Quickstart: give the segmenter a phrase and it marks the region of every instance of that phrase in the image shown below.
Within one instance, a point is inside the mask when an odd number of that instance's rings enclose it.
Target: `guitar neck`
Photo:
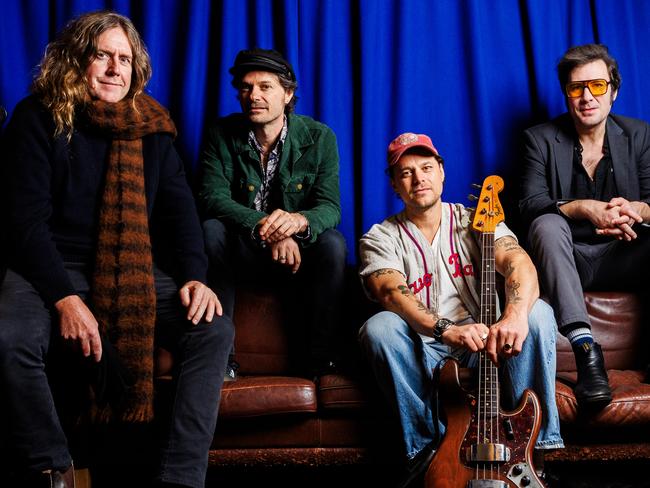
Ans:
[[[497,300],[495,273],[494,242],[494,232],[482,232],[481,237],[482,258],[481,269],[481,300],[480,321],[490,328],[496,322]],[[484,351],[480,352],[479,376],[480,386],[478,390],[479,404],[487,418],[497,417],[499,409],[499,381],[497,368]]]

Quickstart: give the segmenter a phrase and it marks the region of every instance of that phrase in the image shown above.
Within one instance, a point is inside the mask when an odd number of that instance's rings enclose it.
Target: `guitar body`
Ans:
[[[541,407],[536,395],[530,390],[526,390],[518,407],[512,413],[499,410],[499,414],[492,422],[494,426],[490,433],[499,440],[499,445],[504,446],[509,451],[508,460],[488,461],[472,461],[469,456],[470,447],[482,441],[477,436],[479,429],[479,415],[475,396],[467,393],[461,386],[458,375],[458,366],[455,360],[449,359],[442,368],[440,376],[439,396],[447,419],[447,428],[442,442],[425,476],[425,488],[503,488],[530,487],[541,488],[545,486],[536,474],[533,464],[532,455],[541,424]]]

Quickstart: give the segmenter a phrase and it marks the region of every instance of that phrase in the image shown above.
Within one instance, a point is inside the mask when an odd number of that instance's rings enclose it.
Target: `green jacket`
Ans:
[[[288,133],[283,147],[278,170],[279,186],[282,192],[282,209],[303,214],[310,222],[313,242],[320,233],[337,225],[340,221],[339,156],[335,135],[327,126],[305,116],[288,114]],[[232,114],[219,120],[208,130],[201,160],[201,177],[199,193],[200,204],[206,218],[217,218],[227,225],[233,225],[249,233],[266,213],[255,210],[254,201],[263,177],[259,155],[248,143],[249,123],[242,114]]]

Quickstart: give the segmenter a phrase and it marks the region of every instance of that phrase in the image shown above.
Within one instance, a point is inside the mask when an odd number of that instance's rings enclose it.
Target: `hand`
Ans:
[[[631,227],[636,223],[642,223],[643,219],[635,206],[638,202],[631,202],[621,197],[615,197],[607,203],[605,207],[606,211],[612,211],[618,214],[618,217],[612,217],[609,227],[597,227],[596,232],[599,235],[606,235],[615,237],[619,240],[623,240],[630,241],[637,238],[637,234]]]
[[[260,225],[259,234],[261,239],[271,244],[290,237],[295,234],[306,230],[309,224],[305,216],[299,213],[290,213],[280,209],[276,209],[269,215],[261,219],[257,224]]]
[[[278,242],[272,243],[270,247],[271,253],[271,258],[275,261],[291,268],[292,273],[296,273],[300,267],[301,261],[301,257],[300,248],[297,242],[293,238],[289,237]]]
[[[207,323],[211,322],[215,314],[221,316],[223,312],[222,306],[215,293],[209,287],[198,281],[188,281],[179,291],[179,293],[182,305],[188,309],[187,319],[196,325],[203,317]]]
[[[490,330],[486,345],[486,351],[489,358],[494,364],[499,365],[499,357],[508,358],[512,356],[516,356],[521,352],[524,341],[528,334],[528,327],[527,316],[522,320],[518,320],[505,316],[490,328]]]
[[[472,323],[474,324],[459,325],[453,326],[446,330],[442,335],[443,342],[448,345],[454,347],[462,347],[473,352],[477,352],[485,348],[485,341],[489,334],[489,328],[481,323]]]
[[[92,354],[95,361],[99,362],[102,355],[102,346],[97,321],[92,313],[80,297],[76,295],[69,295],[59,300],[55,303],[55,307],[59,314],[60,332],[64,340],[78,341],[81,347],[84,357],[88,357]]]

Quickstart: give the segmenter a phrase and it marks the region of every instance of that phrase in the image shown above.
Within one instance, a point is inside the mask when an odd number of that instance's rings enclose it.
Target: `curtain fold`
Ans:
[[[384,172],[386,147],[392,138],[404,131],[428,133],[445,159],[446,183],[444,199],[465,202],[471,184],[494,172],[504,176],[507,185],[502,197],[506,204],[506,219],[516,221],[518,142],[522,129],[564,112],[564,101],[555,74],[555,62],[570,45],[602,41],[619,61],[623,82],[613,112],[650,120],[650,103],[642,85],[650,68],[650,2],[636,0],[404,0],[95,0],[4,0],[0,17],[0,102],[10,111],[26,93],[46,44],[67,21],[82,12],[110,8],[131,17],[143,37],[151,54],[154,74],[147,90],[169,108],[180,132],[176,145],[190,170],[197,167],[204,128],[213,118],[240,110],[227,72],[238,50],[255,46],[280,49],[294,65],[299,83],[297,111],[330,125],[337,135],[341,156],[342,221],[339,227],[347,239],[351,264],[356,261],[357,240],[370,226],[401,208]]]

